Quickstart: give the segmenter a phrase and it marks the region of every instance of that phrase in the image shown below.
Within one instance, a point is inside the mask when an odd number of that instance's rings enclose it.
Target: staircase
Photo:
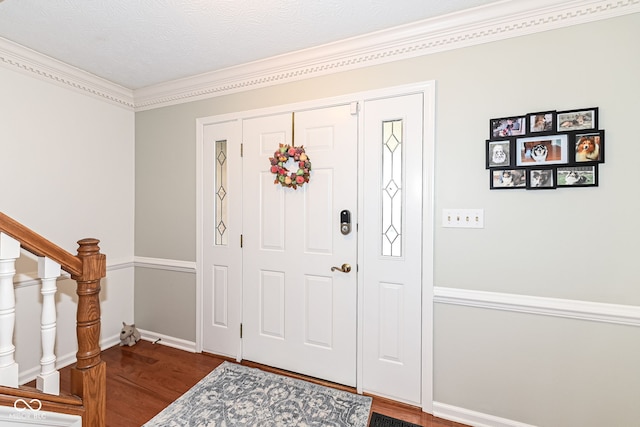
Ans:
[[[100,279],[106,276],[106,256],[100,253],[97,239],[89,238],[78,241],[78,253],[74,256],[6,215],[0,211],[0,406],[11,407],[18,415],[31,410],[30,426],[38,418],[37,413],[51,412],[82,417],[82,427],[104,427],[106,414],[106,364],[101,360],[99,343],[100,331]],[[41,313],[41,343],[42,347],[41,370],[36,380],[36,387],[19,386],[18,382],[19,368],[14,358],[15,348],[13,341],[16,315],[15,292],[14,287],[15,263],[23,251],[27,251],[38,257],[38,275],[41,282],[42,308]],[[55,305],[56,281],[63,271],[68,272],[77,283],[78,302],[76,316],[77,321],[76,330],[78,350],[76,356],[76,362],[71,371],[71,389],[67,392],[60,391],[59,373],[55,368],[56,309]],[[21,417],[16,416],[16,426]]]

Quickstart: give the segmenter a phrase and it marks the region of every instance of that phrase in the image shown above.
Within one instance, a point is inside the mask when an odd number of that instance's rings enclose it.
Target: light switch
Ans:
[[[484,228],[484,209],[443,209],[442,214],[442,226],[450,228]]]

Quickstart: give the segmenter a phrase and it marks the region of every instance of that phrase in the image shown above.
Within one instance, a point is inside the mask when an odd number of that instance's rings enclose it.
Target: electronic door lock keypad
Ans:
[[[340,230],[343,235],[348,235],[351,231],[351,215],[349,210],[342,210],[340,214]]]

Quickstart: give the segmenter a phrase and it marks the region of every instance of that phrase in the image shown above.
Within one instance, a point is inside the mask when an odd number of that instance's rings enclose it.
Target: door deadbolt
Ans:
[[[348,235],[351,231],[351,215],[349,210],[342,210],[340,214],[340,230],[343,235]]]

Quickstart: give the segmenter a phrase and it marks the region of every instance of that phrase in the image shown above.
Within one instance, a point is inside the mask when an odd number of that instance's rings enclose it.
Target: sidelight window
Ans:
[[[216,191],[215,204],[215,245],[226,246],[228,243],[227,223],[228,223],[227,182],[228,177],[227,168],[227,141],[223,140],[215,142],[215,187]]]
[[[382,126],[383,143],[382,152],[382,188],[381,192],[382,208],[382,256],[402,257],[402,204],[403,172],[403,158],[402,154],[403,142],[403,121],[401,120],[383,121]]]

